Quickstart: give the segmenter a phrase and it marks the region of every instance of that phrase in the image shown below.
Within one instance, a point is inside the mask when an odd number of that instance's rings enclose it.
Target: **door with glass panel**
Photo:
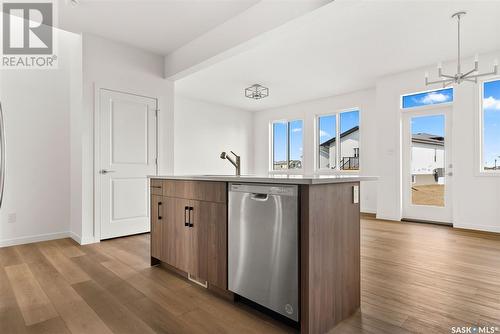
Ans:
[[[450,108],[444,108],[405,113],[403,119],[403,205],[403,218],[407,219],[447,223],[452,223],[451,196],[452,167],[451,160],[451,117]]]

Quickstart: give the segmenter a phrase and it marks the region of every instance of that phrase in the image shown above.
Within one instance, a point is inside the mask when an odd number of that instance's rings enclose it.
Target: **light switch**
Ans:
[[[360,186],[357,185],[353,186],[353,202],[354,204],[358,204],[359,202],[359,187]]]
[[[7,223],[12,224],[16,223],[17,219],[17,217],[16,213],[12,213],[8,215]]]

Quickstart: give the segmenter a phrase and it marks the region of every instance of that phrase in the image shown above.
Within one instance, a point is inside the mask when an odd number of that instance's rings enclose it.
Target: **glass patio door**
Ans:
[[[403,218],[405,219],[446,223],[452,223],[451,194],[452,167],[451,160],[451,117],[450,108],[419,111],[411,111],[404,114],[403,124]]]

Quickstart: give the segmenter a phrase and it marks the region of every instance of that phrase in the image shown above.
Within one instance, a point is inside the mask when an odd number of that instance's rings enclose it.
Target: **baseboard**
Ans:
[[[376,209],[365,208],[361,208],[360,212],[364,214],[369,214],[376,215]]]
[[[76,242],[81,245],[82,244],[82,240],[81,236],[80,236],[73,232],[70,232],[70,237]]]
[[[454,228],[467,230],[474,231],[487,232],[492,233],[496,233],[496,234],[500,233],[500,227],[494,226],[475,225],[459,223],[454,223],[453,226]]]
[[[401,218],[397,219],[397,218],[385,216],[377,214],[376,215],[376,219],[381,220],[392,221],[396,222],[400,222],[401,220]]]
[[[80,245],[85,245],[94,243],[98,242],[92,237],[89,238],[87,237],[82,238],[81,236],[73,232],[70,232],[70,237],[76,242]]]
[[[16,238],[0,240],[0,247],[5,247],[18,245],[31,243],[52,240],[66,238],[71,237],[71,233],[69,231],[65,232],[60,232],[45,234],[36,235]]]
[[[80,239],[82,240],[78,241],[77,242],[81,245],[86,245],[95,243],[99,243],[101,241],[97,240],[94,240],[96,239],[92,237],[88,238],[89,237],[85,238],[86,237]]]
[[[361,212],[360,213],[361,218],[372,219],[376,219],[376,215],[375,213],[367,212],[363,212],[365,211]]]

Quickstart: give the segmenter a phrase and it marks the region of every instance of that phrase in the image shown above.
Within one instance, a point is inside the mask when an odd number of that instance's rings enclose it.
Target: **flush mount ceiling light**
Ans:
[[[255,84],[245,89],[245,96],[248,98],[256,99],[256,100],[264,98],[268,96],[269,96],[269,89],[263,86],[258,84]]]
[[[429,76],[426,71],[425,78],[425,84],[427,85],[438,84],[442,84],[444,88],[453,84],[459,84],[465,81],[476,83],[478,78],[481,77],[493,75],[498,75],[498,60],[495,60],[494,65],[494,71],[487,73],[478,73],[479,63],[477,54],[474,61],[474,68],[464,73],[462,72],[461,63],[461,17],[467,13],[465,11],[461,11],[453,14],[451,18],[457,18],[458,30],[458,54],[457,73],[453,75],[444,74],[442,71],[442,65],[440,62],[438,65],[438,74],[439,80],[433,81],[429,81]]]

